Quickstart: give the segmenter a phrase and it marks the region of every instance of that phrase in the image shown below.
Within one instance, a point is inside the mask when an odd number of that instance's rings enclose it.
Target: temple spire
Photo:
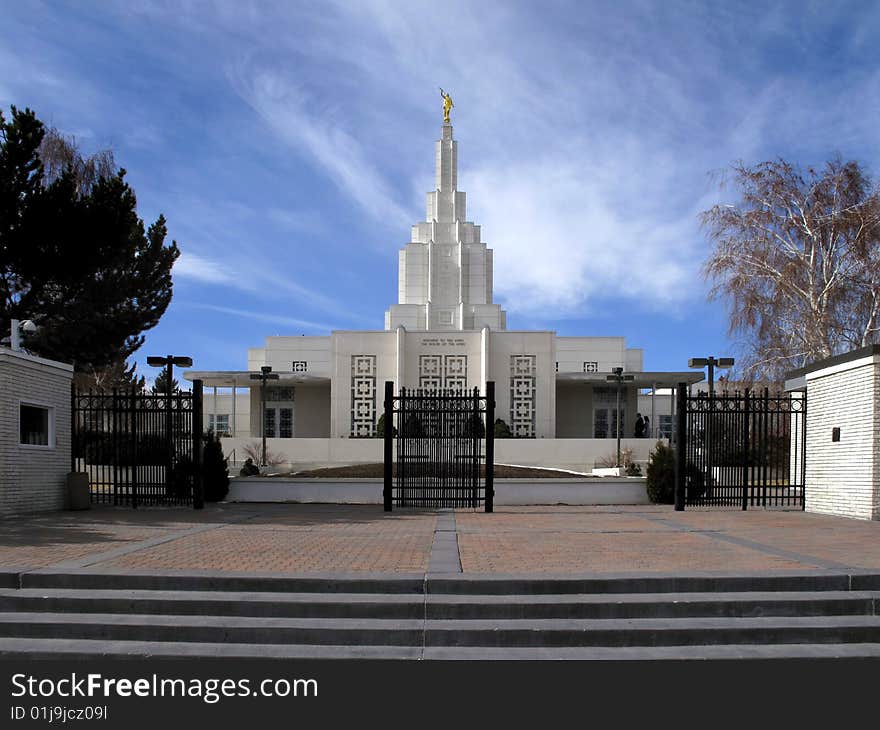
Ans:
[[[451,124],[444,123],[441,129],[441,139],[436,142],[436,150],[435,189],[441,192],[455,192],[457,188],[457,142],[453,137],[453,128]]]

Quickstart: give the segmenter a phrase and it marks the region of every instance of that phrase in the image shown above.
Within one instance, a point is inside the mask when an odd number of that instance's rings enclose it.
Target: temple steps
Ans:
[[[868,573],[850,574],[833,573],[654,576],[481,576],[442,574],[399,576],[271,576],[93,571],[29,570],[0,581],[0,649],[0,656],[61,657],[201,657],[450,659],[690,659],[830,657],[880,657],[880,576]]]

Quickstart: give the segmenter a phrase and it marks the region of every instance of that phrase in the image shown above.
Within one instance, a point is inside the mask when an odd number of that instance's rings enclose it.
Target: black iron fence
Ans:
[[[192,392],[179,391],[171,394],[154,394],[133,390],[116,390],[105,393],[71,391],[72,438],[72,471],[88,473],[91,502],[131,506],[165,504],[203,506],[201,484],[202,382],[195,380]]]
[[[729,393],[688,395],[684,386],[679,386],[677,450],[676,505],[680,510],[684,505],[705,506],[734,506],[744,510],[750,507],[793,507],[803,509],[805,496],[806,422],[806,393],[771,394],[768,390]]]
[[[392,505],[431,508],[484,506],[487,512],[493,511],[494,429],[494,382],[488,382],[486,396],[481,396],[478,390],[429,390],[401,388],[398,396],[393,395],[393,382],[385,382],[384,447],[385,477],[383,494],[385,511],[391,511]]]

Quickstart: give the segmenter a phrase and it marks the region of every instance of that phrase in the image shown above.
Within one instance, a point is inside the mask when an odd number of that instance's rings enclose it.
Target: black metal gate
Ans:
[[[688,395],[684,386],[679,386],[677,448],[676,505],[680,510],[685,504],[696,506],[733,506],[745,510],[751,507],[793,507],[803,509],[805,501],[806,417],[806,393],[771,394],[766,388],[761,392],[746,391],[733,393]]]
[[[114,390],[108,393],[78,392],[74,389],[71,396],[72,436],[72,471],[88,473],[91,502],[137,507],[141,505],[192,505],[197,508],[204,506],[201,483],[202,382],[195,380],[192,392],[179,391],[171,394],[151,394],[136,390]]]
[[[384,509],[391,512],[392,505],[431,508],[484,506],[486,512],[493,512],[494,428],[494,382],[487,383],[486,397],[480,396],[478,387],[472,391],[401,389],[399,395],[393,396],[393,382],[385,382],[384,453]],[[485,441],[485,459],[481,451]]]

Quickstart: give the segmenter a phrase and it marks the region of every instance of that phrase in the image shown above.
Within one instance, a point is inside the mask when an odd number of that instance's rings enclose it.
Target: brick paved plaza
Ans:
[[[100,508],[78,513],[55,513],[0,521],[0,566],[22,568],[55,567],[113,569],[243,571],[286,573],[362,571],[404,573],[426,572],[440,544],[446,552],[452,546],[452,563],[466,573],[582,573],[876,569],[880,568],[880,523],[784,511],[691,511],[675,513],[669,506],[585,507],[546,506],[501,508],[493,514],[463,510],[442,513],[398,510],[388,515],[375,506],[317,505],[216,505],[202,510]]]

